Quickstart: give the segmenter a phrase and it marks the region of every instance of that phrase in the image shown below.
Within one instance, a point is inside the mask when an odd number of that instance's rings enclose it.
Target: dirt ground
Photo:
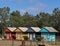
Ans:
[[[11,40],[0,40],[0,46],[22,46],[22,44],[26,43],[25,44],[24,46],[38,46],[40,43],[40,45],[44,44],[46,46],[60,46],[60,42],[53,42],[55,43],[51,42],[50,43],[46,42],[42,42],[38,41],[40,42],[34,41],[25,41],[21,42],[23,41]]]

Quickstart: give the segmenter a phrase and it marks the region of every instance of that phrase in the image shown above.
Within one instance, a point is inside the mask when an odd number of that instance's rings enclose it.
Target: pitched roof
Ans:
[[[25,32],[29,29],[27,27],[18,27],[21,31]]]
[[[15,32],[13,31],[17,28],[15,27],[7,27],[11,32]]]
[[[38,27],[31,27],[35,32],[39,32],[41,29]]]
[[[22,32],[20,29],[16,27],[16,30],[13,32]]]
[[[59,32],[57,30],[52,27],[43,27],[46,29],[50,32]]]

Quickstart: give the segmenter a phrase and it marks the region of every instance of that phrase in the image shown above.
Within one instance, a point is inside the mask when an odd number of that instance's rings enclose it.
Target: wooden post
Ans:
[[[12,46],[14,46],[14,40],[12,38]]]
[[[51,46],[52,46],[52,39],[51,41]]]
[[[30,40],[30,46],[32,46],[32,40]]]
[[[22,44],[22,46],[25,46],[25,41],[23,39]]]

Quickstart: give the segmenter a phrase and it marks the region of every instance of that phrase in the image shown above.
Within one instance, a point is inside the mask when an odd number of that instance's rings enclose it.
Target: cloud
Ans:
[[[46,4],[39,2],[37,2],[34,6],[30,6],[28,9],[28,12],[34,15],[35,15],[41,12],[50,13],[52,13],[53,8],[48,7]]]
[[[26,11],[29,12],[29,13],[34,14],[36,15],[37,13],[45,11],[47,9],[47,6],[44,4],[40,2],[38,0],[27,0],[33,3],[34,2],[35,4],[33,6],[32,5],[28,7],[26,9],[23,9],[21,8],[19,10],[21,14],[23,15]],[[18,0],[23,2],[24,0]],[[35,2],[36,2],[36,3]]]
[[[21,15],[22,15],[27,11],[21,8],[19,10]]]
[[[29,13],[30,12],[33,12],[37,14],[37,12],[40,12],[41,10],[41,12],[45,10],[47,7],[45,4],[39,2],[34,6],[32,6],[28,8]]]
[[[39,12],[46,12],[46,11],[48,12],[48,11],[51,11],[52,8],[48,7],[47,4],[44,4],[44,3],[40,2],[40,0],[27,0],[25,1],[25,0],[2,0],[2,3],[4,1],[4,2],[8,2],[11,1],[13,3],[17,1],[19,5],[21,3],[24,4],[24,5],[22,5],[22,6],[20,5],[20,6],[18,6],[18,9],[21,6],[21,7],[25,5],[27,5],[25,8],[23,7],[23,8],[21,8],[19,10],[21,14],[23,15],[26,11],[32,14],[36,15],[37,13],[39,13]],[[27,4],[25,4],[26,2],[27,1],[29,3],[30,6],[27,5]],[[33,5],[30,5],[30,4],[33,4]],[[15,5],[15,4],[14,4]],[[17,5],[17,4],[16,4]],[[24,8],[24,9],[23,9]]]

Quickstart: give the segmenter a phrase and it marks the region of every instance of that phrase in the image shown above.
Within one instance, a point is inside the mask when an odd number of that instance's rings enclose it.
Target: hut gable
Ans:
[[[39,32],[40,30],[40,28],[38,27],[31,27],[26,31],[29,32]]]
[[[38,27],[31,27],[35,32],[39,32],[41,29]]]
[[[17,29],[13,32],[23,32],[18,28],[15,28]]]
[[[17,28],[15,27],[7,27],[11,32],[15,32],[13,31]]]
[[[29,32],[36,32],[31,28],[30,28],[26,31]]]
[[[41,32],[45,32],[43,33],[48,32],[49,32],[47,29],[43,28],[39,31]]]
[[[9,32],[7,33],[11,32],[8,28],[5,28],[4,31],[5,33]]]
[[[25,32],[29,29],[27,27],[17,27],[23,32]]]

